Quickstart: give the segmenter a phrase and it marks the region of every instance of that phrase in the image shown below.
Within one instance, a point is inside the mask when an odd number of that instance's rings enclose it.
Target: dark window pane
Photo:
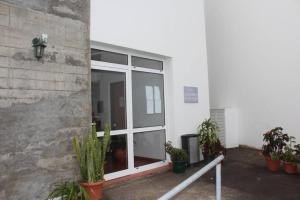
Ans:
[[[96,127],[97,131],[102,131],[105,124],[109,124],[112,130],[126,129],[126,92],[125,88],[126,86],[125,77],[125,73],[104,71],[100,70],[92,70],[92,120],[96,123]]]
[[[161,126],[165,125],[164,102],[164,91],[163,86],[164,82],[163,79],[163,75],[159,74],[140,72],[133,71],[132,74],[132,86],[133,108],[133,128],[139,128],[155,126]]]
[[[145,58],[140,57],[132,56],[132,66],[139,67],[148,68],[150,69],[163,70],[163,62],[161,61]]]
[[[134,166],[137,167],[157,162],[162,161],[166,159],[166,155],[164,145],[166,141],[165,130],[160,130],[158,131],[152,131],[146,132],[134,133]]]
[[[127,169],[128,167],[127,140],[127,136],[125,135],[114,135],[116,136],[111,136],[110,140],[110,144],[108,150],[106,154],[106,162],[104,168],[105,174],[106,174]]]
[[[95,49],[91,49],[91,60],[100,61],[106,62],[119,64],[128,65],[128,55],[124,54],[123,54],[112,52],[101,50]]]

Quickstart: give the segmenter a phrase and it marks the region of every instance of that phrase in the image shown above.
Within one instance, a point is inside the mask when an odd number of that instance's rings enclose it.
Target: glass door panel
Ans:
[[[134,141],[134,167],[138,167],[154,163],[165,160],[166,159],[166,155],[164,145],[166,141],[166,139],[165,130],[160,130],[156,131],[150,131],[146,132],[134,133],[133,139]]]
[[[161,74],[148,73],[144,72],[132,71],[132,91],[133,113],[133,127],[136,128],[152,127],[157,126],[165,126],[164,90],[164,82],[163,75]]]
[[[106,154],[106,162],[104,168],[105,174],[106,174],[123,170],[127,169],[128,167],[127,139],[127,135],[126,134],[124,135],[115,135],[111,136],[110,140],[110,144],[108,148],[108,150]]]
[[[105,124],[109,124],[112,130],[119,130],[126,129],[126,77],[125,73],[119,72],[115,72],[99,70],[92,70],[92,76],[91,74],[92,84],[92,120],[96,125],[97,131],[103,131]]]

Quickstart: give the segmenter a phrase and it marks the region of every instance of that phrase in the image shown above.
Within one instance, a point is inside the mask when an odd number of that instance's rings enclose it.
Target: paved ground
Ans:
[[[228,150],[225,163],[222,167],[222,199],[225,200],[280,200],[300,200],[300,175],[286,175],[284,172],[274,173],[269,172],[265,167],[263,158],[259,156],[257,151],[243,148]],[[198,166],[189,169],[185,174],[174,174],[171,172],[164,173],[139,180],[131,181],[119,186],[105,190],[104,195],[104,200],[147,200],[156,199],[193,173],[202,167]],[[206,200],[215,199],[215,190],[214,169],[201,179],[197,181],[173,199],[180,200]]]

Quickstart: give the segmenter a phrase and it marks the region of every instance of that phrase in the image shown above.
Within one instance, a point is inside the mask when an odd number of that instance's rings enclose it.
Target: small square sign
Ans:
[[[194,87],[184,86],[184,103],[198,103],[198,87]]]

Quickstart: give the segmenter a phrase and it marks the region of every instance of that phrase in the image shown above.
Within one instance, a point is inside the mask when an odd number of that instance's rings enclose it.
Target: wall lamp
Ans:
[[[47,34],[43,34],[39,37],[35,37],[32,41],[32,45],[34,48],[34,52],[35,56],[38,60],[43,57],[44,53],[44,50],[47,46],[48,36]]]

